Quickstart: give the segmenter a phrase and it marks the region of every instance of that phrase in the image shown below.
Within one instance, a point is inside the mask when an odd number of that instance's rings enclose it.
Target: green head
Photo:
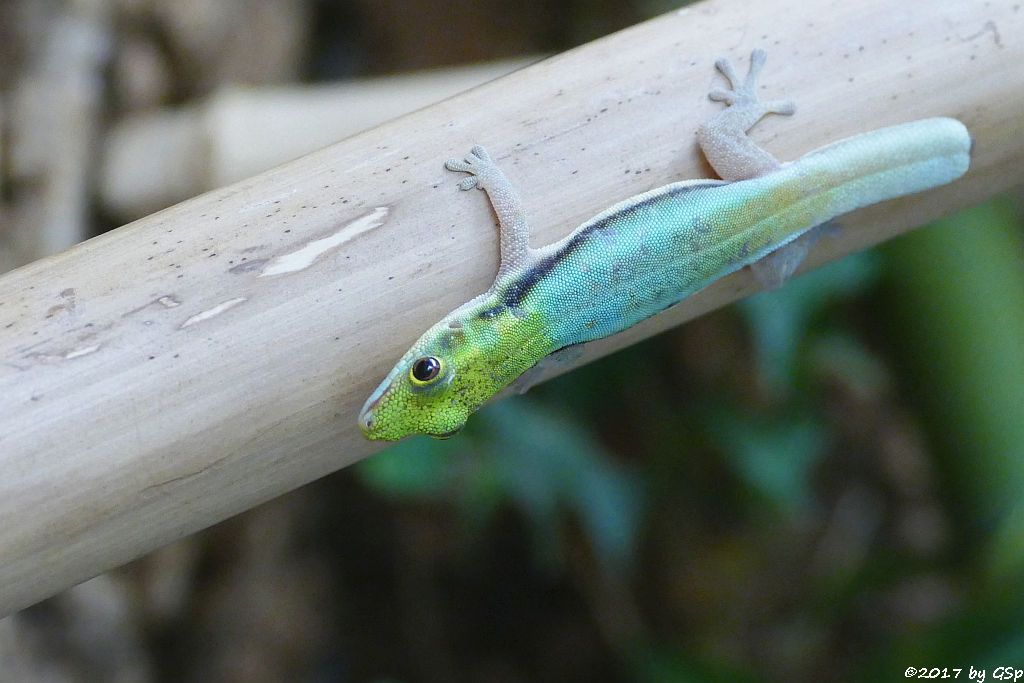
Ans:
[[[485,295],[457,309],[427,331],[402,358],[367,400],[359,416],[360,429],[365,437],[372,440],[397,440],[413,434],[425,434],[438,438],[448,438],[461,429],[470,415],[495,394],[551,351],[549,342],[540,334],[541,326],[539,316],[508,308],[491,296]]]

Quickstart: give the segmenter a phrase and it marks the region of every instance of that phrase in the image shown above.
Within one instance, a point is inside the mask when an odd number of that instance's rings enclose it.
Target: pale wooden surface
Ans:
[[[0,278],[0,612],[4,614],[360,459],[382,447],[362,441],[354,419],[364,398],[421,331],[447,311],[487,287],[496,270],[497,248],[492,216],[481,193],[460,194],[441,162],[478,142],[488,146],[522,194],[540,245],[558,238],[611,201],[681,178],[710,175],[697,153],[693,130],[720,106],[706,100],[716,56],[726,55],[742,63],[755,45],[769,49],[763,92],[798,100],[797,118],[765,121],[755,136],[784,160],[858,131],[928,116],[955,116],[966,123],[976,141],[971,172],[956,185],[850,215],[841,238],[826,241],[811,257],[814,264],[835,258],[1024,182],[1024,15],[1009,2],[936,4],[926,0],[814,3],[723,0],[691,7],[603,39],[248,180],[191,200]],[[750,278],[739,272],[653,320],[588,350],[584,362],[751,292]],[[334,244],[308,265],[302,258]]]

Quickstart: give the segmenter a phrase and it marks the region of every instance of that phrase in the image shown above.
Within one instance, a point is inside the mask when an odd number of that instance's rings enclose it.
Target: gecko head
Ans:
[[[469,407],[460,403],[451,393],[451,385],[458,373],[450,359],[433,355],[424,355],[407,362],[404,358],[368,398],[359,415],[359,426],[364,437],[371,440],[397,440],[413,434],[425,434],[438,438],[447,438],[458,432],[466,422],[471,411]]]
[[[364,437],[373,440],[397,440],[413,434],[424,434],[439,438],[449,438],[463,427],[470,415],[504,387],[550,352],[550,343],[543,333],[543,319],[537,314],[506,306],[488,293],[458,308],[428,330],[401,359],[366,401],[359,416],[359,425]]]
[[[461,429],[471,413],[486,401],[496,390],[481,372],[478,360],[480,349],[467,341],[466,331],[457,323],[443,321],[423,335],[402,358],[366,401],[359,415],[359,426],[364,437],[371,440],[397,440],[413,434],[425,434],[437,438],[449,438]]]

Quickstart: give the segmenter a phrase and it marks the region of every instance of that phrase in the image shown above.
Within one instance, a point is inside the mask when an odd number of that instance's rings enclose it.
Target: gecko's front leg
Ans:
[[[511,273],[516,272],[526,266],[530,259],[529,230],[522,204],[517,192],[483,147],[477,144],[463,160],[449,159],[444,164],[448,170],[470,174],[459,182],[460,190],[469,190],[475,187],[486,191],[499,222],[501,259],[496,282],[500,282]]]

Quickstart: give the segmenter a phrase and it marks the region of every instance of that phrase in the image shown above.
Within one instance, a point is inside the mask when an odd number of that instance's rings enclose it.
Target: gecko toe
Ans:
[[[735,100],[735,96],[733,92],[720,89],[716,89],[708,92],[708,97],[713,101],[720,101],[731,105]]]
[[[741,82],[730,61],[726,58],[720,58],[715,62],[715,66],[729,82],[732,89],[736,89],[740,82]]]
[[[767,112],[783,115],[792,115],[795,113],[796,109],[795,103],[791,100],[778,100],[769,102],[764,105]]]

